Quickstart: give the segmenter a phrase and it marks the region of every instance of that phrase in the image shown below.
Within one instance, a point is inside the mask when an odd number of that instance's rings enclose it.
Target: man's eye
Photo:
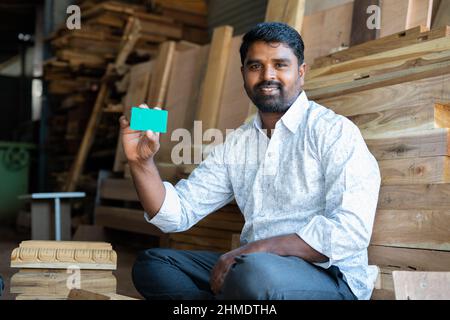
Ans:
[[[287,66],[287,64],[283,63],[277,63],[276,66],[278,68],[282,68]]]
[[[256,64],[252,65],[249,66],[250,70],[256,70],[260,68],[260,65]]]

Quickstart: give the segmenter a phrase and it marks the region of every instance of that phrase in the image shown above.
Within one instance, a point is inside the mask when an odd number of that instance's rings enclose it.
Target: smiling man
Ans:
[[[253,122],[244,125],[228,137],[224,144],[217,146],[189,177],[180,181],[176,186],[161,181],[153,159],[159,148],[159,136],[152,132],[141,133],[130,129],[127,119],[121,118],[122,137],[125,150],[139,197],[146,211],[146,219],[165,232],[178,232],[187,230],[207,215],[235,199],[245,218],[240,247],[224,254],[205,251],[192,251],[165,249],[149,249],[139,255],[133,269],[133,281],[139,292],[147,299],[369,299],[377,270],[368,266],[367,249],[370,240],[380,185],[380,175],[377,163],[369,151],[357,127],[347,119],[308,99],[302,88],[305,74],[304,47],[301,37],[293,28],[281,23],[263,23],[257,25],[244,36],[240,50],[245,91],[259,110]]]

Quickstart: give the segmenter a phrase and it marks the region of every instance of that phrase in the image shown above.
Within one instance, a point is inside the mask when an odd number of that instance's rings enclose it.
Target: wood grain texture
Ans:
[[[201,83],[206,71],[206,64],[204,63],[207,59],[209,51],[209,45],[197,48],[180,52],[176,51],[174,55],[172,70],[168,86],[166,104],[165,108],[169,113],[167,128],[167,133],[160,135],[160,149],[156,156],[157,161],[171,162],[171,154],[173,146],[177,144],[177,141],[171,141],[171,136],[174,130],[182,128],[191,131],[199,103],[201,88]]]
[[[375,221],[372,236],[370,243],[376,245],[429,249],[450,251],[450,239],[448,230],[450,230],[450,212],[445,210],[412,210],[377,210],[375,217]]]
[[[422,157],[441,156],[450,156],[450,133],[449,129],[439,128],[440,129],[427,130],[411,133],[406,136],[400,137],[388,137],[376,139],[366,139],[365,141],[370,151],[378,161],[382,160],[399,159]]]
[[[197,114],[197,119],[202,120],[203,129],[216,128],[219,111],[226,69],[228,62],[233,31],[233,28],[229,26],[222,26],[214,30],[208,58],[206,73],[204,79],[199,108]]]
[[[382,160],[378,162],[381,174],[381,181],[382,185],[400,185],[423,184],[431,184],[450,183],[450,158],[446,156],[442,156],[440,157],[433,157],[413,158],[389,160]]]
[[[303,21],[305,10],[305,6],[306,0],[269,0],[267,6],[265,20],[267,22],[281,22],[285,23],[289,25],[295,29],[300,33],[302,32]]]
[[[126,179],[119,179],[107,178],[102,181],[100,188],[100,197],[106,199],[116,200],[133,201],[139,201],[137,193],[132,180]]]
[[[415,185],[391,185],[381,186],[378,201],[378,209],[397,209],[446,210],[450,207],[450,184],[417,184]]]
[[[450,117],[450,110],[446,109],[444,105],[436,104],[426,104],[416,107],[402,108],[371,113],[349,116],[348,118],[359,127],[364,138],[367,139],[374,139],[387,138],[399,136],[405,136],[409,134],[424,130],[429,130],[440,127],[443,125],[448,125],[447,121]]]
[[[445,74],[438,76],[412,81],[353,93],[345,94],[341,94],[333,98],[319,99],[317,102],[331,109],[337,113],[346,116],[390,110],[408,107],[417,107],[425,104],[444,103],[450,101],[450,89],[448,85],[450,82],[450,75]]]
[[[450,300],[450,272],[425,272],[403,271],[393,271],[393,281],[396,300]]]

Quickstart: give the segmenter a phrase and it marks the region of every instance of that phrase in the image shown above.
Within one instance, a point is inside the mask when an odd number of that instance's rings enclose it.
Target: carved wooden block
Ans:
[[[56,269],[76,268],[83,269],[116,270],[117,265],[117,254],[112,248],[110,244],[102,242],[88,242],[66,241],[23,241],[18,248],[15,248],[11,254],[11,267],[16,268],[33,268]]]

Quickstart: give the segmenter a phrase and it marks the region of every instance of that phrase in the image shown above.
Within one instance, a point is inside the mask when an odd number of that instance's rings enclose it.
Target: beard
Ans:
[[[258,109],[260,111],[264,113],[283,113],[287,111],[296,99],[298,94],[293,98],[288,98],[285,90],[282,84],[278,82],[274,81],[263,81],[257,85],[252,89],[245,87],[245,89],[249,97]]]

